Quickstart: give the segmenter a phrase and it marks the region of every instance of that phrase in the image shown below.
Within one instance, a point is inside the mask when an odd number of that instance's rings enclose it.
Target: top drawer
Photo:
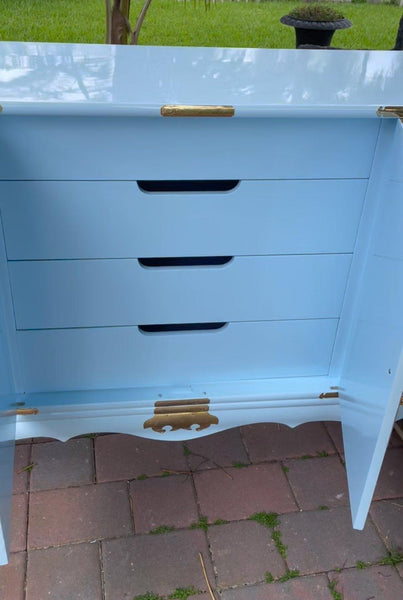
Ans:
[[[375,119],[349,119],[187,118],[167,118],[23,117],[2,115],[1,119],[0,144],[5,150],[0,161],[0,179],[94,180],[174,179],[254,179],[368,178],[380,122]]]
[[[366,180],[322,180],[318,181],[241,181],[232,191],[196,193],[145,193],[133,182],[0,182],[0,205],[5,235],[8,260],[49,259],[172,257],[177,256],[252,255],[317,253],[348,253],[353,251],[366,187]]]

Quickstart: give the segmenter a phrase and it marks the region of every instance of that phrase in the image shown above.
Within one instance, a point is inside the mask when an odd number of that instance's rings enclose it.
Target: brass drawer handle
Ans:
[[[234,107],[229,105],[225,106],[226,105],[165,105],[161,107],[161,116],[166,117],[232,117],[235,113]]]

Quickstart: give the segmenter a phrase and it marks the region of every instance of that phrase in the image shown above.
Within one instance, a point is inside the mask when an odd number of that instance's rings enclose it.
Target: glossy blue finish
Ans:
[[[403,61],[398,52],[339,51],[330,53],[325,50],[277,50],[230,48],[131,47],[98,45],[25,43],[2,42],[0,46],[0,95],[6,114],[47,114],[159,116],[159,107],[164,104],[230,104],[236,107],[236,115],[252,117],[291,115],[300,116],[307,110],[315,116],[349,117],[356,116],[374,118],[378,105],[396,105],[400,103],[403,80]]]
[[[367,513],[403,390],[403,170],[403,124],[399,123],[385,123],[381,134],[379,152],[384,153],[375,170],[376,184],[371,192],[376,198],[375,219],[365,267],[355,307],[355,317],[341,380],[341,416],[354,527],[363,528]]]
[[[288,179],[368,178],[380,122],[374,119],[338,119],[336,128],[333,119],[313,119],[308,112],[305,118],[267,119],[195,118],[181,119],[163,118],[97,118],[28,116],[8,117],[5,109],[1,116],[1,130],[6,152],[0,164],[0,179],[35,180],[123,180],[184,179]],[[20,153],[22,147],[28,160],[23,160]]]
[[[8,333],[5,305],[5,296],[2,282],[0,280],[0,565],[7,564],[10,530],[14,456],[14,444],[16,433],[16,416],[15,407],[16,397],[14,393],[14,384],[9,352]],[[0,243],[0,273],[4,274],[4,247]]]
[[[26,261],[10,263],[9,268],[17,329],[32,329],[119,326],[144,324],[251,321],[339,318],[351,260],[349,254],[265,256],[235,257],[222,266],[144,267],[136,259],[63,261]]]
[[[403,234],[403,136],[400,121],[376,118],[378,106],[402,104],[403,53],[128,47],[0,43],[0,214],[0,276],[4,339],[0,348],[0,367],[3,415],[20,396],[40,414],[17,419],[17,437],[51,436],[62,439],[90,431],[119,431],[157,439],[183,440],[253,422],[280,422],[293,426],[315,419],[342,420],[354,527],[363,525],[403,387],[402,349],[403,345]],[[159,399],[174,400],[209,397],[211,413],[219,419],[208,430],[166,430],[162,433],[143,428]],[[167,103],[234,105],[235,118],[161,118],[160,107]],[[138,180],[235,180],[230,190],[144,192]],[[138,258],[230,257],[224,264],[146,267]],[[9,520],[11,445],[0,448],[4,482],[0,522],[5,533]],[[0,424],[2,441],[12,440],[14,418],[10,413]],[[193,324],[193,330],[165,330],[171,324]],[[139,327],[165,325],[157,332]],[[5,539],[0,544],[0,558],[4,560]]]
[[[1,203],[8,260],[160,257],[169,256],[243,255],[349,253],[354,250],[367,184],[366,180],[243,180],[232,191],[203,193],[143,193],[134,181],[91,182],[87,181],[26,181],[0,182],[0,192],[3,199],[10,197],[12,201]],[[279,228],[278,222],[287,224],[286,228]]]
[[[338,319],[313,319],[309,320],[297,320],[230,323],[221,329],[208,331],[143,334],[136,327],[113,327],[17,331],[17,340],[24,369],[26,390],[33,391],[77,390],[158,385],[184,385],[189,382],[193,383],[281,377],[327,375]]]

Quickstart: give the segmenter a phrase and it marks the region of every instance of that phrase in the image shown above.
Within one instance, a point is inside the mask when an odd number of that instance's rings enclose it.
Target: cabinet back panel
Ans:
[[[231,323],[219,329],[168,333],[143,333],[136,327],[22,331],[17,332],[17,340],[24,368],[26,392],[60,390],[118,388],[157,385],[188,385],[192,383],[278,377],[315,376],[327,375],[338,319],[297,321]]]
[[[368,178],[379,126],[377,119],[228,119],[213,118],[209,119],[191,118],[186,119],[154,118],[23,117],[3,115],[2,120],[1,139],[3,151],[0,163],[0,179],[11,180],[27,179],[108,180],[154,179],[157,172],[159,179],[199,179]]]
[[[241,181],[233,191],[218,193],[143,193],[134,182],[66,182],[0,182],[0,205],[3,217],[8,259],[12,260],[78,258],[108,258],[223,255],[325,253],[345,253],[353,250],[366,189],[366,180],[293,180],[289,181]]]

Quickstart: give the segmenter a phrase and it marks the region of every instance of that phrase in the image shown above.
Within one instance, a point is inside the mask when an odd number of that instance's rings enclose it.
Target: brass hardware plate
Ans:
[[[1,105],[0,106],[0,113],[1,113],[3,109]]]
[[[402,405],[403,407],[403,392],[402,392],[400,400],[400,405]]]
[[[201,431],[207,428],[211,425],[217,425],[219,421],[217,417],[209,413],[209,404],[210,400],[207,398],[195,399],[171,401],[159,401],[154,404],[154,416],[143,423],[144,429],[149,428],[158,433],[165,433],[167,428],[171,428],[172,432],[182,429],[191,430],[193,425],[197,425],[196,431]]]
[[[377,110],[377,117],[398,118],[402,120],[403,120],[403,106],[388,106],[384,107],[379,107]]]
[[[35,415],[39,413],[39,410],[35,408],[20,408],[16,410],[17,417],[18,416],[24,416],[31,415]]]
[[[233,106],[217,105],[165,105],[161,107],[161,115],[164,117],[233,117],[235,113],[235,110]]]
[[[339,397],[339,393],[337,392],[327,392],[325,393],[321,393],[319,396],[320,399],[337,398]]]

